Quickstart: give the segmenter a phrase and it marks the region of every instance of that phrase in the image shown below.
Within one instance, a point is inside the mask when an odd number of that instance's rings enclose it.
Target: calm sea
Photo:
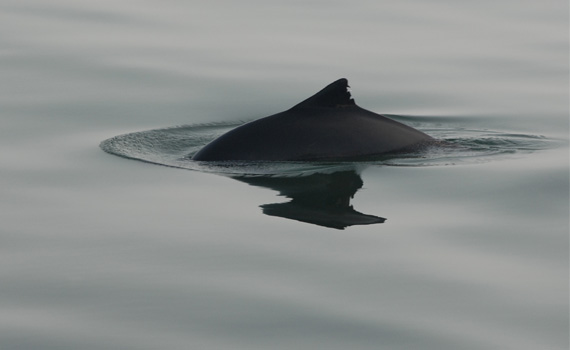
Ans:
[[[568,2],[560,0],[402,1],[204,1],[150,0],[142,1],[2,0],[0,12],[0,350],[303,349],[563,350],[569,347],[569,131]],[[231,166],[216,169],[193,163],[186,157],[218,134],[240,123],[286,110],[342,76],[348,79],[357,104],[374,112],[392,114],[400,121],[459,145],[458,151],[435,150],[430,154],[371,163]],[[329,203],[339,198],[347,201],[343,208]],[[372,219],[374,224],[356,225]]]

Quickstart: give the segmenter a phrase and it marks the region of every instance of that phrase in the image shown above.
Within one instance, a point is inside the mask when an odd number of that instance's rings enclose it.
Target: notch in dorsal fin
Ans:
[[[349,87],[347,79],[343,78],[330,84],[314,95],[293,107],[293,108],[300,107],[327,107],[331,108],[355,105],[354,99],[351,98],[351,94],[348,90]]]

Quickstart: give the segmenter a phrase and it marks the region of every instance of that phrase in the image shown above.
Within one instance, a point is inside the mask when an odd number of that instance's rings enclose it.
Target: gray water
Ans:
[[[568,349],[568,266],[569,194],[568,133],[568,1],[303,1],[137,1],[3,0],[0,4],[0,282],[0,349]],[[442,139],[459,142],[463,151],[445,151],[363,164],[256,164],[211,168],[184,158],[218,133],[246,121],[283,111],[340,77],[348,77],[356,103],[364,108],[389,115]],[[339,186],[345,195],[355,191],[350,203],[358,213],[385,219],[384,223],[329,228],[330,216],[317,205],[300,208],[324,219],[318,223],[303,221],[295,204],[310,189],[323,199],[330,193],[319,189],[345,172],[356,184]],[[102,151],[108,139],[115,140],[120,157]],[[266,175],[311,179],[302,183],[270,178]],[[271,214],[297,214],[294,219]]]

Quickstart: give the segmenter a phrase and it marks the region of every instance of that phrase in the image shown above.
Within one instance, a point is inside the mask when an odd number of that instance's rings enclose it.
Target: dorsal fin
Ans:
[[[314,95],[293,107],[293,108],[302,107],[327,107],[331,108],[355,105],[355,103],[351,96],[349,90],[348,79],[342,78],[330,84]]]

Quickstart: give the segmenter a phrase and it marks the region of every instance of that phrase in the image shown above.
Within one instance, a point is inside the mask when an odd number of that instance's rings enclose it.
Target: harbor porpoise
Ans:
[[[433,138],[415,129],[383,116],[357,106],[348,89],[348,80],[343,78],[332,83],[314,95],[286,111],[247,123],[226,133],[205,146],[193,156],[192,160],[203,161],[307,161],[330,160],[349,160],[366,159],[389,154],[412,151],[435,141]]]

